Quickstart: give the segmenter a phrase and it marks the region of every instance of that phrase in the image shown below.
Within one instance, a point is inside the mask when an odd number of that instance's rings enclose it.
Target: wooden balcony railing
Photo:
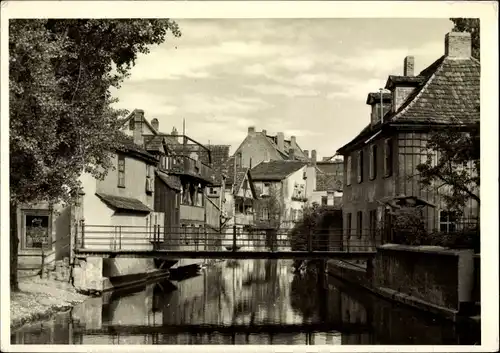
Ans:
[[[180,174],[193,176],[208,182],[212,182],[214,174],[212,168],[199,160],[195,160],[187,156],[170,156],[165,158],[165,162],[161,164],[161,169],[163,169],[167,172],[175,174]]]

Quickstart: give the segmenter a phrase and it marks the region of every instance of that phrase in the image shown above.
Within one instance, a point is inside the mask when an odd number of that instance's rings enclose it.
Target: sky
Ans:
[[[113,95],[119,99],[116,107],[130,110],[143,109],[148,120],[158,118],[161,132],[170,133],[174,125],[180,133],[185,118],[186,134],[200,143],[231,145],[231,153],[236,149],[247,135],[248,127],[254,126],[257,132],[266,129],[269,135],[284,131],[285,139],[293,135],[303,150],[317,150],[318,158],[334,155],[337,149],[355,137],[370,122],[370,106],[366,105],[366,96],[384,86],[389,74],[402,74],[404,56],[411,55],[415,57],[415,71],[418,73],[444,54],[444,35],[452,29],[452,22],[447,19],[373,19],[175,19],[183,33],[179,39],[168,34],[164,44],[152,47],[150,53],[139,56],[130,76]]]

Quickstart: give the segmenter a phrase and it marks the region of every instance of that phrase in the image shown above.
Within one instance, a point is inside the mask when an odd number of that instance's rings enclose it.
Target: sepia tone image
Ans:
[[[114,345],[151,344],[230,345],[481,345],[480,242],[480,19],[474,18],[146,19],[46,19],[9,20],[10,296],[11,344]]]

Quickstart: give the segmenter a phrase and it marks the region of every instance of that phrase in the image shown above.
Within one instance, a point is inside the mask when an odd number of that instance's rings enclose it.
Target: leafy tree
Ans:
[[[471,33],[472,47],[472,56],[480,61],[480,20],[476,18],[451,18],[451,20],[454,24],[453,30],[459,32],[467,32]]]
[[[417,170],[420,176],[420,181],[423,187],[435,188],[439,190],[444,187],[444,191],[441,194],[449,209],[461,214],[468,200],[473,199],[480,205],[479,189],[480,183],[480,147],[479,122],[465,132],[463,128],[456,128],[451,126],[433,133],[430,136],[426,147],[428,152],[426,160],[417,166]]]
[[[111,164],[109,151],[117,146],[120,117],[126,112],[113,109],[110,87],[119,88],[140,53],[149,53],[148,46],[162,43],[168,31],[177,37],[181,35],[176,23],[168,19],[137,20],[121,19],[63,19],[17,20],[9,22],[10,158],[11,259],[11,290],[18,290],[17,279],[17,254],[18,242],[16,224],[16,208],[21,203],[70,201],[80,187],[78,178],[82,171],[88,172],[98,178],[104,177]]]

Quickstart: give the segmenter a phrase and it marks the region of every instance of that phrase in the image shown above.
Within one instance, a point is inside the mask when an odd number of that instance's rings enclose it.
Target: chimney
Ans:
[[[277,135],[277,144],[278,148],[280,151],[284,151],[284,133],[282,132],[278,132]]]
[[[159,123],[158,119],[155,118],[151,120],[151,124],[153,128],[157,131],[159,131]]]
[[[134,113],[134,128],[133,135],[134,143],[140,146],[144,146],[143,139],[143,134],[142,127],[144,116],[144,111],[139,109],[136,109]]]
[[[471,37],[470,33],[466,32],[451,32],[445,35],[445,55],[450,58],[463,59],[467,59],[471,57],[471,50],[472,52],[471,43]]]
[[[289,159],[291,160],[295,160],[295,150],[292,148],[290,148],[289,151]]]
[[[267,135],[267,130],[263,129],[262,132],[264,135]]]
[[[304,150],[303,152],[306,158],[309,159],[310,158],[309,155],[309,150]]]
[[[292,146],[296,146],[296,136],[291,136],[291,144]]]
[[[248,128],[248,135],[253,135],[255,132],[255,127],[253,126],[249,127]]]
[[[406,56],[404,60],[404,76],[414,76],[414,57],[412,56]]]
[[[251,170],[252,166],[252,159],[250,156],[249,163],[249,167]]]
[[[174,126],[171,133],[172,136],[177,136],[178,134],[178,132],[176,128]]]
[[[316,166],[317,154],[316,150],[312,150],[311,153],[311,160],[314,166],[315,164]]]

